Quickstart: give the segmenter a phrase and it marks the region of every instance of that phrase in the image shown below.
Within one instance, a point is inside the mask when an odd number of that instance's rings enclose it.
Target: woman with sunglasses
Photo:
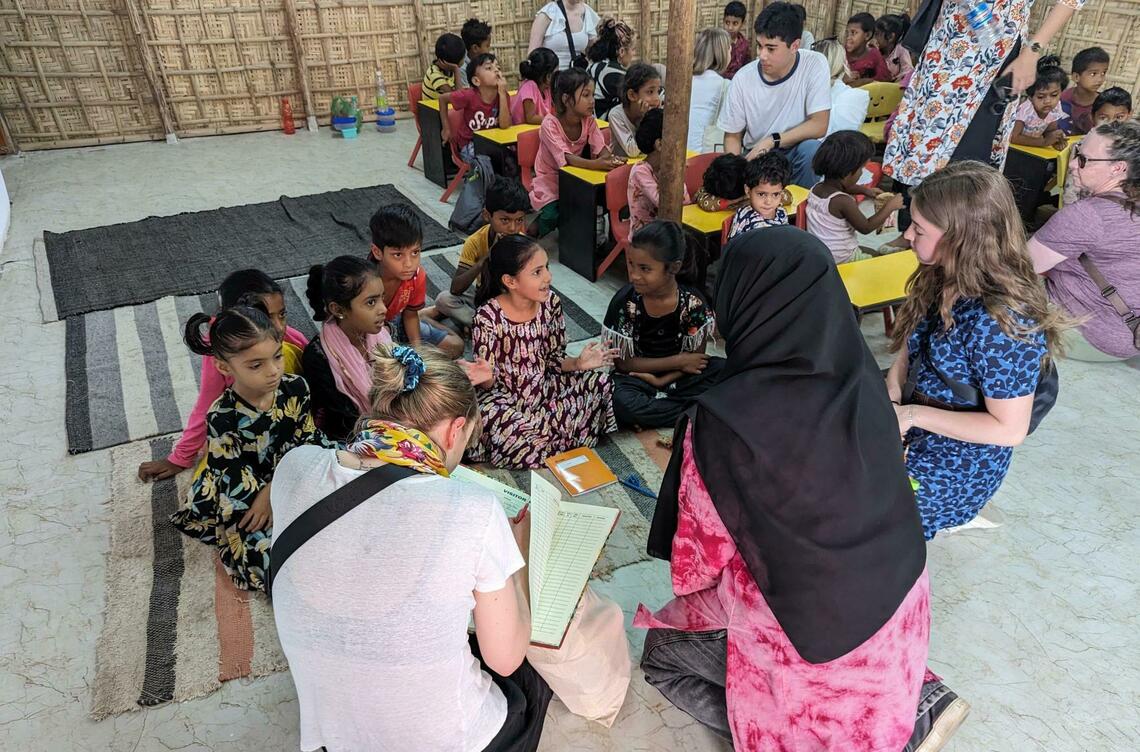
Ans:
[[[998,39],[991,44],[982,44],[967,15],[981,3],[960,3],[947,0],[926,0],[918,14],[920,18],[928,13],[935,18],[924,46],[920,38],[916,45],[913,32],[902,43],[916,46],[915,73],[898,109],[883,158],[883,172],[892,177],[904,196],[934,171],[953,161],[974,160],[1002,167],[1014,122],[1009,111],[1020,93],[1036,80],[1036,66],[1046,47],[1087,0],[1057,0],[1034,34],[1028,35],[1029,19],[1035,0],[1012,0],[988,5],[997,19]],[[905,209],[899,213],[899,226],[903,231],[910,225],[909,198]]]
[[[1075,147],[1069,170],[1081,198],[1064,206],[1030,239],[1029,248],[1037,273],[1044,275],[1049,297],[1084,324],[1067,333],[1068,357],[1095,362],[1122,360],[1140,355],[1140,319],[1131,318],[1140,315],[1140,123],[1135,120],[1099,125]],[[1102,291],[1110,286],[1116,289],[1107,296]]]

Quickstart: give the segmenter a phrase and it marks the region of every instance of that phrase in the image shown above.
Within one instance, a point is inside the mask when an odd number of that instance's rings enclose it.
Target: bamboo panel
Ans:
[[[141,10],[150,35],[147,45],[157,65],[178,133],[224,133],[240,127],[252,130],[280,127],[281,98],[289,96],[296,120],[304,119],[304,101],[299,84],[281,0],[141,0]]]
[[[1063,33],[1050,44],[1050,51],[1061,56],[1065,69],[1069,70],[1074,54],[1087,47],[1100,46],[1109,53],[1111,60],[1105,88],[1115,85],[1130,91],[1134,99],[1140,102],[1140,0],[1090,0],[1068,23]],[[1033,9],[1030,25],[1035,29],[1042,22],[1051,4],[1043,0],[1039,0]]]
[[[0,112],[15,146],[23,149],[46,148],[77,142],[93,145],[163,137],[162,123],[125,15],[118,11],[120,0],[23,0],[17,3],[0,2]]]

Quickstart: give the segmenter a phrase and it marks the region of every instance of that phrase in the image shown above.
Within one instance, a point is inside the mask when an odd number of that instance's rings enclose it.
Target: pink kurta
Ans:
[[[690,429],[684,440],[684,456],[678,503],[678,523],[672,549],[671,570],[675,599],[654,614],[641,604],[633,622],[636,627],[698,631],[727,630],[726,708],[736,750],[899,752],[913,733],[920,689],[923,684],[930,632],[929,583],[925,569],[890,620],[856,650],[825,664],[810,664],[801,658],[772,613],[717,512],[694,462]]]
[[[535,164],[535,173],[530,194],[533,209],[537,211],[558,199],[558,175],[560,168],[567,164],[566,154],[581,155],[585,146],[589,145],[591,158],[596,158],[605,147],[605,139],[594,118],[590,117],[584,120],[579,138],[574,140],[569,139],[556,115],[551,113],[546,115],[540,127],[539,147]]]

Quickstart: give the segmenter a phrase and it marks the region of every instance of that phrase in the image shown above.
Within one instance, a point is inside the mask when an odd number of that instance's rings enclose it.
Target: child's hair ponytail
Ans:
[[[706,280],[708,261],[705,242],[696,234],[686,230],[678,223],[667,220],[654,220],[637,231],[631,239],[631,245],[649,252],[654,259],[667,265],[674,265],[676,279],[679,283],[698,288],[703,292]]]
[[[278,283],[261,270],[251,268],[233,272],[224,279],[217,289],[219,309],[229,308],[238,305],[243,297],[252,295],[259,299],[266,295],[277,294],[282,294],[283,290]]]
[[[477,308],[507,290],[502,282],[503,275],[516,276],[541,247],[533,238],[525,235],[504,235],[499,238],[492,247],[482,270],[476,292],[475,304]]]
[[[1045,55],[1037,63],[1037,78],[1026,90],[1027,96],[1032,97],[1038,89],[1055,84],[1063,91],[1068,86],[1069,78],[1067,74],[1061,66],[1061,59],[1056,55]]]
[[[559,63],[557,54],[548,48],[538,47],[532,51],[528,57],[521,61],[519,68],[521,79],[533,81],[541,87],[550,84],[550,80],[557,71]]]
[[[379,272],[375,264],[355,256],[340,256],[323,265],[315,265],[310,268],[306,286],[306,296],[313,311],[313,319],[319,322],[324,321],[330,316],[329,305],[334,303],[347,310],[355,298],[369,279],[378,276]]]
[[[478,398],[474,387],[460,366],[434,347],[415,348],[405,345],[378,345],[372,353],[372,388],[370,394],[370,416],[362,416],[362,423],[371,418],[390,420],[425,432],[443,421],[463,417],[477,425],[472,436],[472,442],[477,441],[480,435]]]
[[[188,348],[196,354],[225,360],[268,338],[281,342],[282,336],[273,325],[259,300],[259,306],[239,305],[222,309],[212,318],[206,313],[195,313],[187,322],[184,333],[184,341]]]

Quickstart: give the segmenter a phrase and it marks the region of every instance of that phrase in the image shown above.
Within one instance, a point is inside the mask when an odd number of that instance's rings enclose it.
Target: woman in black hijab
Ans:
[[[648,680],[680,708],[733,741],[738,749],[938,750],[969,708],[925,669],[929,637],[929,589],[921,524],[903,460],[896,419],[877,366],[865,344],[829,252],[816,238],[792,226],[748,232],[727,246],[715,308],[728,353],[721,382],[701,396],[679,421],[649,540],[648,553],[670,560],[675,599],[654,615],[641,607],[634,625],[649,627],[642,664]]]

